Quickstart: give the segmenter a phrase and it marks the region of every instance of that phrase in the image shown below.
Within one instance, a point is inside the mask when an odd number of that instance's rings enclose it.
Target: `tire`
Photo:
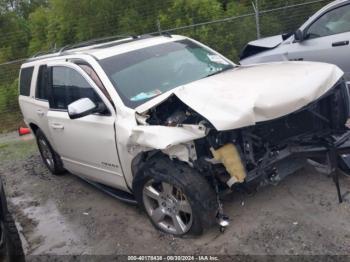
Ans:
[[[36,137],[37,143],[41,157],[44,163],[53,175],[61,175],[65,173],[65,171],[61,158],[53,149],[43,132],[39,129],[38,129],[36,133]]]
[[[2,236],[3,238],[2,245],[0,251],[0,260],[2,261],[15,262],[24,262],[25,260],[21,241],[14,221],[11,215],[11,214],[8,213],[4,215],[4,221],[1,221],[1,225],[3,232]]]
[[[142,171],[137,174],[133,182],[133,188],[136,199],[140,205],[146,212],[153,225],[158,229],[163,232],[178,236],[189,235],[198,235],[202,234],[203,230],[215,224],[218,207],[215,192],[210,186],[207,180],[196,171],[185,164],[177,161],[171,161],[168,157],[161,155],[157,155],[146,163]],[[153,188],[160,194],[157,196],[153,195],[154,192]],[[184,223],[176,222],[181,220]]]

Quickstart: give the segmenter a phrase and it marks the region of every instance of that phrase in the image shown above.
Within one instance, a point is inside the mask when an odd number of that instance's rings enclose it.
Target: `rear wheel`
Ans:
[[[189,166],[179,162],[175,163],[166,157],[162,156],[158,156],[149,162],[143,170],[134,180],[134,191],[136,198],[141,206],[143,206],[149,218],[154,226],[163,232],[179,236],[187,234],[192,234],[197,235],[202,233],[204,229],[212,225],[216,222],[216,215],[218,208],[215,193],[210,186],[206,179]]]
[[[53,149],[43,132],[39,129],[38,129],[36,133],[37,144],[43,161],[52,174],[56,175],[60,175],[64,173],[65,171],[63,164],[60,157]]]

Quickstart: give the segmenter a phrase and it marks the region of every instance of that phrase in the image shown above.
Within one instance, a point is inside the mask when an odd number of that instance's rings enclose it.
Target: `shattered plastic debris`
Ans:
[[[199,125],[184,125],[181,127],[176,127],[154,126],[137,126],[132,130],[132,134],[130,137],[130,144],[137,145],[149,148],[159,149],[163,150],[182,143],[186,143],[205,136],[205,128]]]

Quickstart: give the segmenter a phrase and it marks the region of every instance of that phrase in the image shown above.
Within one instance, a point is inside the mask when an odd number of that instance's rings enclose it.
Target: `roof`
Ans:
[[[147,47],[156,45],[175,41],[184,39],[187,37],[176,35],[167,36],[161,35],[161,36],[133,37],[126,38],[118,40],[84,46],[70,49],[66,49],[62,48],[62,50],[57,52],[38,56],[29,59],[23,64],[35,61],[52,60],[52,58],[68,56],[69,55],[79,54],[90,55],[98,59],[102,59],[116,55]]]

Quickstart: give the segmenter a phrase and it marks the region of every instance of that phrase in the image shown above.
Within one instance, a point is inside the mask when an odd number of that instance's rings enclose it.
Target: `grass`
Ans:
[[[13,112],[0,112],[0,133],[6,133],[12,131],[17,130],[19,126],[23,125],[23,118],[20,112],[16,110]]]
[[[18,79],[14,79],[9,82],[0,82],[0,133],[3,133],[15,130],[19,127],[20,123],[21,125],[22,118],[19,107],[18,100]]]
[[[18,161],[23,160],[37,151],[37,147],[34,139],[30,139],[32,140],[23,141],[19,140],[13,140],[6,142],[2,142],[0,145],[0,163],[2,163],[6,161]]]

